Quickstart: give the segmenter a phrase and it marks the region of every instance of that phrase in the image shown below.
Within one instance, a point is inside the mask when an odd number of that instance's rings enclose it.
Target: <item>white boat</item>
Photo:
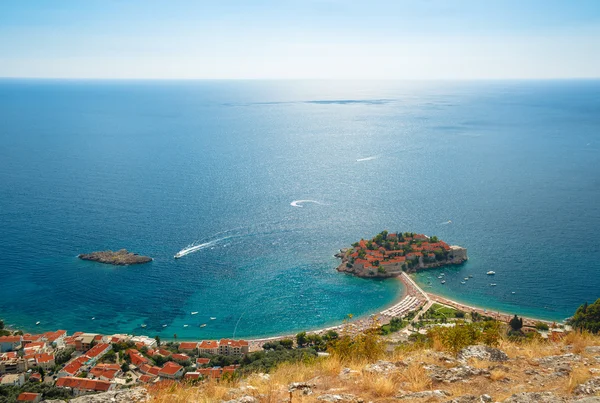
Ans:
[[[37,320],[36,325],[38,325],[42,322],[38,321]]]
[[[438,279],[442,279],[444,277],[440,275],[439,277],[438,275]]]
[[[92,317],[91,320],[95,320],[95,317]]]
[[[162,326],[163,328],[167,327],[167,324],[163,324]]]
[[[489,271],[485,274],[490,275],[494,275],[497,274],[493,271]]]
[[[465,281],[461,281],[461,284],[466,284],[466,282]]]
[[[142,324],[141,326],[142,328],[146,328],[147,325],[146,324]]]
[[[447,281],[443,280],[442,279],[441,284],[445,284],[446,282]]]
[[[216,320],[216,317],[210,317],[210,320]]]
[[[467,277],[465,277],[464,280],[467,281],[470,279]]]
[[[517,293],[513,291],[512,293],[511,291],[511,294],[515,294]]]
[[[490,286],[495,286],[498,284],[494,283],[491,283]]]
[[[208,326],[205,324],[201,324],[200,327],[202,328]]]
[[[195,315],[198,314],[198,311],[193,311],[195,312],[191,312],[191,315]]]
[[[184,328],[186,328],[190,325],[186,324],[185,323]]]

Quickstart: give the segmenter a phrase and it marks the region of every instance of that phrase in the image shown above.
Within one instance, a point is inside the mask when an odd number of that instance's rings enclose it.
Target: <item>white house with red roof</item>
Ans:
[[[23,392],[17,397],[17,401],[19,402],[23,402],[38,403],[41,401],[42,395],[41,393]]]
[[[199,343],[198,348],[199,353],[211,354],[215,355],[218,354],[219,348],[219,342],[215,340],[204,340]]]
[[[95,380],[84,378],[68,377],[64,377],[57,380],[56,385],[57,387],[66,388],[70,388],[75,396],[91,392],[106,392],[115,389],[115,384],[107,381],[99,380]]]
[[[12,351],[17,350],[22,347],[23,340],[22,336],[18,335],[16,336],[0,336],[0,352],[8,352]]]
[[[183,376],[184,368],[180,365],[174,362],[166,362],[158,374],[161,378],[174,379],[178,379]]]
[[[221,355],[238,356],[243,355],[248,353],[249,349],[249,345],[247,341],[243,340],[221,339],[219,343],[218,353]]]

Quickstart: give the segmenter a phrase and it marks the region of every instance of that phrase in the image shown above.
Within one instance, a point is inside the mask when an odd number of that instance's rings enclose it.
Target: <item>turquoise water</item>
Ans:
[[[65,329],[72,331],[124,332],[184,338],[267,336],[340,323],[347,314],[363,315],[381,310],[403,290],[397,280],[372,281],[353,278],[336,272],[335,250],[384,229],[422,232],[468,248],[470,261],[462,266],[446,270],[448,282],[442,287],[432,272],[418,276],[424,286],[432,276],[432,290],[468,303],[551,319],[567,318],[581,302],[598,298],[600,250],[595,232],[600,223],[600,81],[432,82],[428,83],[281,81],[112,82],[0,80],[0,318],[29,330]],[[109,248],[126,248],[155,258],[151,264],[117,268],[76,259],[78,253]],[[175,261],[172,255],[193,241],[211,242],[206,248]],[[304,199],[320,201],[293,208],[291,201]],[[495,269],[494,288],[484,273]],[[459,280],[469,274],[475,275],[465,286]]]

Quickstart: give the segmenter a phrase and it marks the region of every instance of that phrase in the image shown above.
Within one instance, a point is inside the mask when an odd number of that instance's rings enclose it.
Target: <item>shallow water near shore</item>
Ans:
[[[54,330],[114,332],[195,338],[270,336],[339,324],[349,313],[359,317],[380,311],[402,292],[401,282],[357,279],[337,272],[334,252],[384,229],[422,232],[468,248],[470,260],[463,265],[416,275],[424,289],[465,303],[557,321],[569,316],[583,302],[600,297],[600,250],[595,231],[600,225],[600,81],[389,82],[271,82],[267,81],[115,82],[0,80],[0,223],[0,315],[7,323],[32,331]],[[153,262],[140,266],[114,267],[76,259],[78,253],[122,248],[155,258]],[[173,255],[195,240],[208,246],[177,260]],[[447,283],[442,286],[436,276],[445,271]],[[290,203],[301,200],[317,201],[294,206]],[[489,270],[497,271],[492,280],[484,274]]]

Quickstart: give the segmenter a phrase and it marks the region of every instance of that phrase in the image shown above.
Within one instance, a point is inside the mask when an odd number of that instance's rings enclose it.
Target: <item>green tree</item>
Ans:
[[[303,347],[306,346],[308,341],[307,338],[306,332],[301,332],[296,335],[296,340],[297,344],[299,347]]]
[[[519,331],[523,326],[523,322],[522,318],[517,318],[519,317],[515,314],[513,318],[510,320],[509,324],[513,331]]]
[[[569,324],[570,324],[575,328],[579,330],[585,330],[594,333],[600,333],[600,298],[593,303],[589,305],[585,303],[578,308],[573,317],[569,320]]]
[[[121,371],[122,369],[123,373],[125,373],[129,371],[130,371],[130,367],[128,363],[126,362],[124,362],[121,366]]]
[[[386,273],[386,269],[382,266],[379,266],[378,268],[378,272],[381,274],[385,274]]]
[[[157,335],[156,334],[155,339],[157,343],[157,345],[159,348],[161,344],[161,340],[159,336]]]

